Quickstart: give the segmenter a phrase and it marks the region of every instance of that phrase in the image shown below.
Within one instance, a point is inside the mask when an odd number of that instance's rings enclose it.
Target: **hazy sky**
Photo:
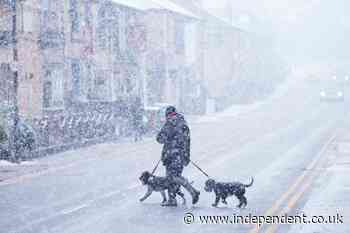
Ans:
[[[252,18],[258,22],[258,28],[256,29],[264,32],[277,40],[282,49],[286,54],[293,53],[302,56],[326,58],[324,57],[339,58],[350,57],[350,46],[347,44],[350,36],[350,0],[203,0],[203,6],[207,8],[211,9],[221,15],[226,14],[228,3],[231,3],[234,14],[245,14],[252,15]]]

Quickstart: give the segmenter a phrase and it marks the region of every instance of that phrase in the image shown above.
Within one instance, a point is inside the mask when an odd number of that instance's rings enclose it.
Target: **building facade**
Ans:
[[[50,147],[60,144],[80,142],[84,139],[105,135],[104,131],[110,128],[109,136],[127,134],[130,123],[129,106],[136,98],[142,98],[144,105],[152,105],[159,102],[171,103],[181,107],[186,102],[183,97],[193,64],[188,63],[185,41],[186,26],[194,20],[171,5],[160,5],[150,1],[144,0],[142,5],[127,5],[116,0],[29,0],[17,1],[16,12],[13,12],[9,1],[2,0],[1,4],[0,45],[1,104],[13,104],[13,94],[17,93],[19,111],[21,118],[33,125],[42,147]],[[18,60],[15,65],[13,57],[12,16],[15,13],[17,22],[16,41]],[[13,90],[13,69],[18,69],[18,90]]]

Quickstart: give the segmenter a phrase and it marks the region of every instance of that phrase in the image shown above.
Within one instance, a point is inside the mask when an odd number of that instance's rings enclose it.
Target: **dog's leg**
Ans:
[[[226,200],[226,198],[222,198],[222,203],[226,205],[228,204]]]
[[[218,204],[220,200],[220,196],[216,195],[215,201],[212,205],[213,207],[217,207]]]
[[[242,207],[247,205],[247,198],[246,200],[245,196],[242,195],[237,197],[239,201],[239,205],[236,207],[241,208],[242,208]]]
[[[247,198],[244,196],[242,196],[242,200],[244,204],[243,203],[243,207],[246,207],[247,205]]]
[[[241,196],[236,196],[239,202],[239,204],[235,207],[240,208],[241,208],[242,204],[242,200]]]
[[[183,200],[182,205],[186,205],[186,200],[184,194],[180,191],[177,192],[177,193],[182,199]]]
[[[166,191],[162,191],[160,192],[161,194],[163,199],[162,202],[163,204],[167,202],[167,198],[165,192]]]
[[[142,202],[148,198],[152,193],[153,190],[149,187],[148,188],[148,189],[145,195],[141,198],[140,197],[140,202]]]

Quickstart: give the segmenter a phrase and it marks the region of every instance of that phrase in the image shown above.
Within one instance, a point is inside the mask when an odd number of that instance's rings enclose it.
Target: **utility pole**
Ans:
[[[19,113],[18,106],[18,66],[17,67],[18,61],[17,38],[17,0],[12,0],[12,3],[11,8],[13,14],[12,17],[12,33],[11,38],[12,36],[13,56],[13,64],[12,68],[13,74],[13,107],[12,118],[13,122],[11,132],[10,143],[10,147],[12,154],[12,158],[15,162],[19,162],[20,157],[19,153],[18,134]]]

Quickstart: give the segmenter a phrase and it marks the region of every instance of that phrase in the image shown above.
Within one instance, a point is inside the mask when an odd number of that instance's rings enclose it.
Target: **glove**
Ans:
[[[162,157],[162,162],[163,166],[167,166],[169,163],[169,158],[168,160],[165,156],[163,159]]]
[[[185,156],[183,160],[183,165],[186,166],[190,163],[190,159],[189,156]]]

